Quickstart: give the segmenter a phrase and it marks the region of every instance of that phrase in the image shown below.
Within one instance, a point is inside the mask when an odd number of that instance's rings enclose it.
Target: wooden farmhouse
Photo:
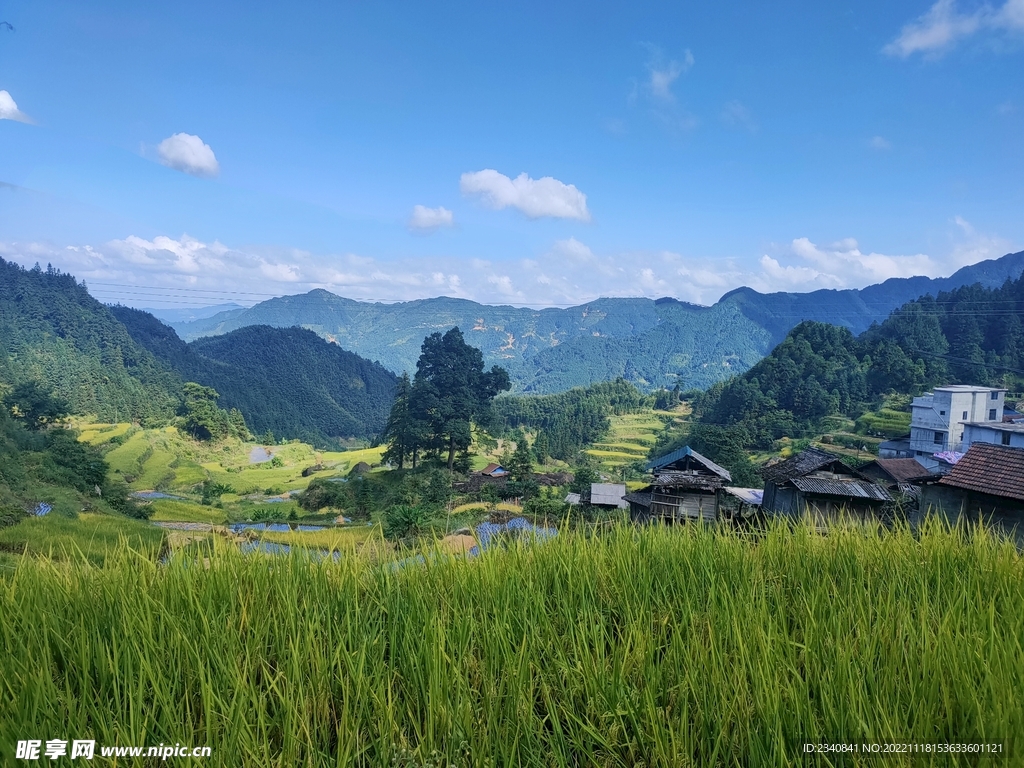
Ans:
[[[879,458],[860,467],[859,471],[874,482],[883,485],[891,494],[900,495],[916,501],[920,498],[921,488],[923,484],[938,477],[912,458]]]
[[[961,517],[976,521],[980,517],[1009,529],[1015,529],[1019,538],[1024,534],[1024,449],[984,443],[974,443],[963,457],[942,477],[935,482],[925,484],[922,489],[920,505],[921,510],[939,513],[951,521]]]
[[[831,518],[842,514],[873,516],[880,512],[883,505],[893,499],[882,485],[875,484],[867,475],[846,465],[837,455],[812,447],[789,459],[761,468],[760,473],[765,482],[762,509],[766,514],[800,517],[808,513],[817,518]]]
[[[653,475],[651,483],[642,489],[626,495],[625,500],[629,502],[631,518],[634,522],[677,521],[701,519],[712,521],[718,519],[722,490],[732,477],[726,470],[687,446],[651,462],[646,467]]]

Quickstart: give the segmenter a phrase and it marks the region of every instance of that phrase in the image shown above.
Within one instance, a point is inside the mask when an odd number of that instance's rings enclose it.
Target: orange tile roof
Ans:
[[[938,483],[942,485],[1024,501],[1024,449],[1000,446],[984,443],[974,443],[968,451]]]

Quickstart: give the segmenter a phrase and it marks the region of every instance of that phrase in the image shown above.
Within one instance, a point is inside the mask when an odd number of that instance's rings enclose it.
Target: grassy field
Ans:
[[[0,529],[0,550],[15,555],[29,554],[60,560],[76,560],[83,558],[95,564],[103,564],[108,553],[116,549],[123,538],[134,549],[151,559],[161,549],[165,533],[159,528],[127,518],[96,514],[81,514],[75,520],[51,513],[47,516],[29,518],[12,527]]]
[[[1024,746],[1024,565],[1016,549],[983,533],[968,536],[931,526],[918,535],[851,527],[822,537],[807,529],[774,528],[758,540],[696,526],[675,528],[618,526],[597,537],[565,532],[543,545],[516,544],[472,560],[441,556],[398,569],[353,554],[333,563],[294,555],[273,561],[218,545],[204,568],[178,555],[163,567],[122,550],[103,569],[24,560],[0,585],[0,681],[0,749],[29,734],[82,734],[102,744],[176,743],[212,746],[214,764],[257,766],[650,766],[951,765],[956,757],[807,761],[802,745],[808,742],[999,742],[1014,761]]]

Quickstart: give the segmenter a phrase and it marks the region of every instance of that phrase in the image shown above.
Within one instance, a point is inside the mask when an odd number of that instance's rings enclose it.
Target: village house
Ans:
[[[976,520],[980,515],[990,522],[1011,528],[1024,526],[1024,448],[1010,447],[980,442],[973,444],[962,458],[940,479],[923,487],[921,497],[921,509],[938,513],[952,521],[962,517]]]
[[[911,434],[909,447],[915,459],[929,470],[937,470],[940,462],[934,458],[934,454],[946,452],[964,452],[965,423],[985,423],[1002,422],[1006,389],[965,385],[947,385],[936,389],[912,400]]]
[[[766,514],[799,517],[807,513],[820,518],[832,518],[842,514],[873,516],[879,513],[884,504],[893,498],[883,486],[873,483],[867,475],[846,465],[837,455],[815,448],[810,448],[786,460],[761,468],[760,473],[765,481],[762,509]]]
[[[625,498],[629,504],[632,520],[636,522],[671,521],[702,519],[709,521],[718,520],[722,490],[731,479],[731,474],[726,470],[687,446],[648,463],[646,469],[653,474],[651,483],[638,491],[627,494]]]

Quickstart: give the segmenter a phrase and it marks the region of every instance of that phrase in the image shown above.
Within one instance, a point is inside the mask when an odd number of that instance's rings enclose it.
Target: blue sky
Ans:
[[[0,61],[0,153],[0,255],[23,263],[50,262],[87,280],[100,298],[153,306],[256,299],[323,286],[342,295],[388,301],[444,294],[514,304],[570,304],[605,295],[670,295],[707,304],[741,283],[766,291],[862,286],[891,276],[938,275],[1024,247],[1024,0],[939,3],[553,3],[339,4],[26,2],[0,3]]]

